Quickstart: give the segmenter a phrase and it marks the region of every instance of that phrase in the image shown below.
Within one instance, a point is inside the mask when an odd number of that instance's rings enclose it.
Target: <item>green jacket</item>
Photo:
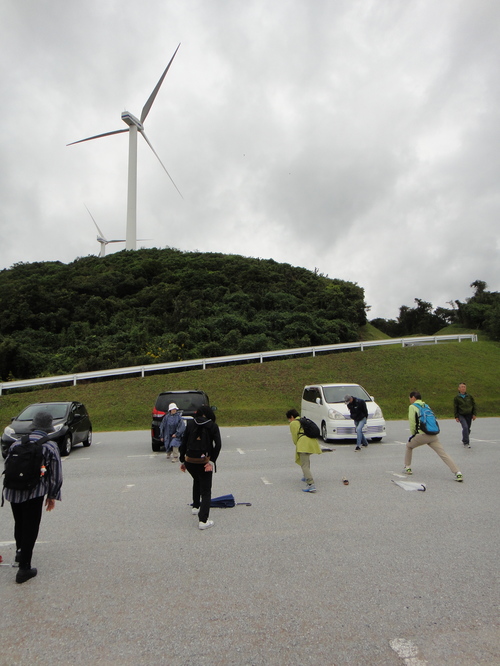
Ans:
[[[461,415],[476,415],[476,408],[475,401],[472,395],[467,393],[463,395],[459,393],[454,397],[454,415],[456,419]]]
[[[421,400],[415,400],[415,403],[410,404],[409,409],[408,415],[410,432],[412,436],[418,433],[419,413],[420,413],[418,407],[415,406],[418,404],[424,407],[425,402]]]
[[[298,419],[295,419],[290,422],[290,430],[293,442],[296,447],[296,451],[295,462],[300,465],[299,453],[321,454],[322,452],[317,439],[308,437],[298,431],[302,428]]]

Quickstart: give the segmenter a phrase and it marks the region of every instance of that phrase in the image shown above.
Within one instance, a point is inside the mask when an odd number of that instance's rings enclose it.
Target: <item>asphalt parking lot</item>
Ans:
[[[407,422],[389,422],[385,440],[355,454],[352,445],[332,444],[333,451],[311,458],[318,493],[301,493],[301,470],[296,464],[287,426],[222,429],[223,447],[214,481],[214,496],[233,492],[237,501],[253,505],[211,510],[215,527],[201,532],[189,509],[191,480],[162,454],[151,452],[149,431],[95,434],[91,448],[75,448],[64,462],[63,500],[51,514],[44,514],[33,561],[40,574],[23,585],[15,584],[13,522],[8,502],[0,512],[0,552],[1,632],[0,665],[118,664],[166,664],[177,666],[304,665],[467,665],[500,663],[498,560],[500,419],[478,419],[473,425],[471,450],[460,445],[460,426],[453,421],[442,421],[442,442],[465,476],[460,484],[434,452],[425,446],[414,451],[411,482],[426,483],[426,492],[406,491],[392,481],[402,481],[404,443],[408,437]]]

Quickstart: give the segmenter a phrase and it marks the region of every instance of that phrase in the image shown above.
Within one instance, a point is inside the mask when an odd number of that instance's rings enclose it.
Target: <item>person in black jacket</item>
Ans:
[[[355,448],[355,452],[361,450],[361,445],[367,447],[368,443],[363,433],[363,428],[367,422],[368,412],[365,400],[348,395],[346,395],[344,399],[355,425],[357,437],[357,443]]]
[[[44,502],[47,511],[52,511],[56,504],[56,500],[61,501],[61,488],[63,480],[60,454],[58,446],[55,442],[49,440],[42,443],[42,464],[40,468],[40,480],[34,487],[27,489],[17,489],[5,487],[4,492],[5,499],[10,502],[15,523],[14,530],[14,535],[16,543],[16,550],[15,561],[20,564],[16,576],[16,583],[24,583],[37,575],[37,568],[31,566],[32,554],[38,536]],[[29,435],[29,441],[35,443],[54,431],[51,414],[47,411],[41,410],[35,414],[32,423],[32,430]],[[15,455],[17,441],[10,447],[7,457],[6,464],[10,457]]]
[[[199,517],[199,530],[211,528],[215,522],[209,519],[213,470],[221,449],[221,439],[219,427],[215,422],[216,418],[210,406],[204,405],[198,409],[193,419],[189,421],[182,437],[182,441],[179,451],[180,468],[183,473],[187,470],[193,479],[192,499],[192,513]]]

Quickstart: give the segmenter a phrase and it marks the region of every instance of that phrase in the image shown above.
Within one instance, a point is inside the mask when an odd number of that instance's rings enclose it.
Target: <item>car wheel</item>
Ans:
[[[373,442],[380,442],[382,439],[382,437],[372,437],[371,440]]]
[[[161,448],[162,443],[161,442],[154,439],[152,439],[152,450],[155,452],[159,452]]]
[[[322,422],[321,429],[321,435],[324,442],[327,443],[329,440],[327,434],[326,422]]]
[[[64,438],[60,446],[60,450],[61,456],[67,456],[71,453],[72,445],[72,440],[71,435],[69,432]]]
[[[87,438],[83,440],[83,446],[85,447],[89,447],[92,443],[92,428],[90,428],[88,432]]]

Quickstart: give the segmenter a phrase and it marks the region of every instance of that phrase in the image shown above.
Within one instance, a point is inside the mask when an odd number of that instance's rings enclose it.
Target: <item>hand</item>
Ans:
[[[457,416],[457,418],[455,418],[456,422],[460,422],[460,420]]]
[[[54,499],[50,499],[47,497],[45,502],[46,510],[47,511],[52,511],[55,507],[56,500]]]
[[[476,416],[474,414],[472,417],[472,420],[476,420]]]
[[[182,472],[186,472],[186,467],[184,463],[181,463],[180,468],[180,469]]]
[[[204,470],[207,472],[211,472],[213,471],[213,467],[211,462],[207,462],[204,467]]]

